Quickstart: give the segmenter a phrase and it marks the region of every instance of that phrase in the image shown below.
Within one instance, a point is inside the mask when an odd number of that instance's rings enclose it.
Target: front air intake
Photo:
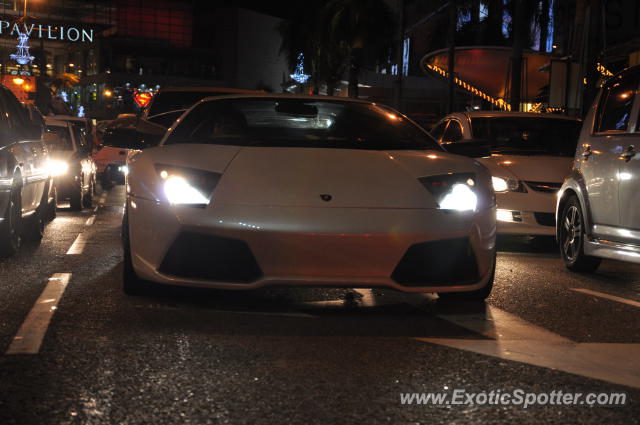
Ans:
[[[477,264],[475,256],[468,238],[458,238],[414,244],[409,248],[393,272],[392,279],[402,285],[411,287],[428,286],[447,286],[471,284],[476,283],[479,279]]]
[[[177,277],[224,282],[243,283],[250,283],[262,277],[262,272],[249,247],[244,241],[225,237],[188,232],[183,232],[176,239],[168,251],[159,269],[161,273]]]

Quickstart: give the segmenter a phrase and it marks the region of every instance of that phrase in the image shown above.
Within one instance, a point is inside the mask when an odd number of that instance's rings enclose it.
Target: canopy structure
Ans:
[[[504,110],[511,110],[508,102],[510,83],[512,49],[507,47],[481,46],[483,47],[455,47],[455,81],[458,86]],[[536,98],[549,83],[548,65],[551,59],[551,55],[534,51],[524,51],[524,56],[522,96],[523,102],[537,102]],[[423,72],[440,78],[448,76],[448,48],[429,53],[422,58],[421,65]]]

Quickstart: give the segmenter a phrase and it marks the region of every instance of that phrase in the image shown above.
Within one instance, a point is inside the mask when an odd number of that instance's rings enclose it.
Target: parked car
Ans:
[[[153,283],[231,289],[250,289],[272,284],[389,287],[408,292],[438,292],[441,297],[483,299],[491,292],[495,265],[495,202],[489,170],[472,159],[446,153],[426,132],[392,109],[372,103],[341,98],[300,96],[244,96],[208,98],[195,105],[166,135],[160,145],[129,156],[128,192],[123,224],[124,256],[123,284],[125,293],[136,294],[154,288]]]
[[[52,172],[58,200],[69,200],[71,210],[79,210],[92,207],[96,178],[96,166],[91,156],[92,148],[79,127],[70,121],[60,121],[52,117],[46,117],[46,130],[43,138],[51,153]]]
[[[96,147],[99,145],[99,141],[96,136],[96,128],[92,120],[86,117],[79,117],[71,115],[52,115],[51,118],[60,121],[64,121],[73,123],[77,125],[80,129],[85,139],[91,146]]]
[[[638,117],[640,98],[638,94],[640,79],[640,67],[632,67],[615,75],[604,83],[585,119],[573,165],[573,170],[562,186],[557,203],[557,235],[564,264],[572,271],[587,272],[596,270],[602,258],[610,258],[618,260],[640,263],[640,124]]]
[[[19,250],[22,240],[38,240],[42,238],[45,220],[53,217],[55,210],[55,200],[52,189],[53,185],[48,165],[49,158],[47,148],[41,140],[43,127],[30,119],[29,113],[6,87],[0,85],[0,256],[10,256]]]
[[[511,112],[468,111],[451,114],[439,122],[430,133],[445,149],[454,152],[458,149],[475,145],[488,145],[489,151],[480,148],[477,160],[491,170],[497,204],[498,233],[504,234],[555,236],[555,217],[556,195],[564,180],[570,173],[581,124],[580,120],[557,115]]]

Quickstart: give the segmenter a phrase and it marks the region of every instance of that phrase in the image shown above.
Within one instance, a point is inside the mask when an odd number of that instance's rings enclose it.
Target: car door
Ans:
[[[4,105],[5,115],[7,119],[8,131],[12,144],[10,149],[20,167],[22,175],[22,192],[21,190],[22,213],[25,214],[32,212],[38,206],[43,192],[44,186],[42,179],[38,178],[40,171],[35,164],[37,156],[33,146],[28,138],[28,122],[25,118],[24,110],[12,93],[3,87],[2,92],[2,101]]]
[[[76,124],[70,124],[70,128],[72,135],[74,144],[75,154],[74,154],[79,162],[82,170],[82,178],[83,192],[89,189],[92,181],[94,168],[90,153],[90,147],[80,127]]]
[[[619,240],[621,235],[618,230],[620,223],[618,177],[619,179],[620,156],[629,143],[629,125],[637,87],[637,81],[625,80],[614,80],[603,88],[595,108],[585,122],[577,151],[576,166],[583,176],[590,213],[592,226],[592,232],[595,237]]]
[[[446,149],[446,145],[462,141],[463,137],[463,129],[461,123],[456,119],[451,119],[448,124],[441,139],[441,143]]]
[[[441,143],[442,137],[444,134],[444,132],[448,123],[448,122],[447,118],[439,123],[430,131],[430,135],[439,143]]]
[[[618,179],[619,189],[619,200],[620,232],[624,239],[628,242],[636,244],[640,244],[640,119],[640,97],[637,93],[640,91],[640,87],[636,92],[636,97],[634,107],[632,111],[629,133],[624,140],[623,149],[618,161],[619,167]],[[640,83],[636,78],[635,84]]]

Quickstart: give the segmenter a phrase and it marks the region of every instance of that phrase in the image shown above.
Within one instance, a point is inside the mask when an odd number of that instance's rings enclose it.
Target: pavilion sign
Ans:
[[[17,38],[21,33],[26,34],[31,38],[35,37],[46,40],[54,40],[76,42],[93,42],[94,34],[94,29],[87,30],[70,26],[69,27],[38,24],[26,24],[11,23],[8,21],[0,20],[0,35],[13,35]]]

